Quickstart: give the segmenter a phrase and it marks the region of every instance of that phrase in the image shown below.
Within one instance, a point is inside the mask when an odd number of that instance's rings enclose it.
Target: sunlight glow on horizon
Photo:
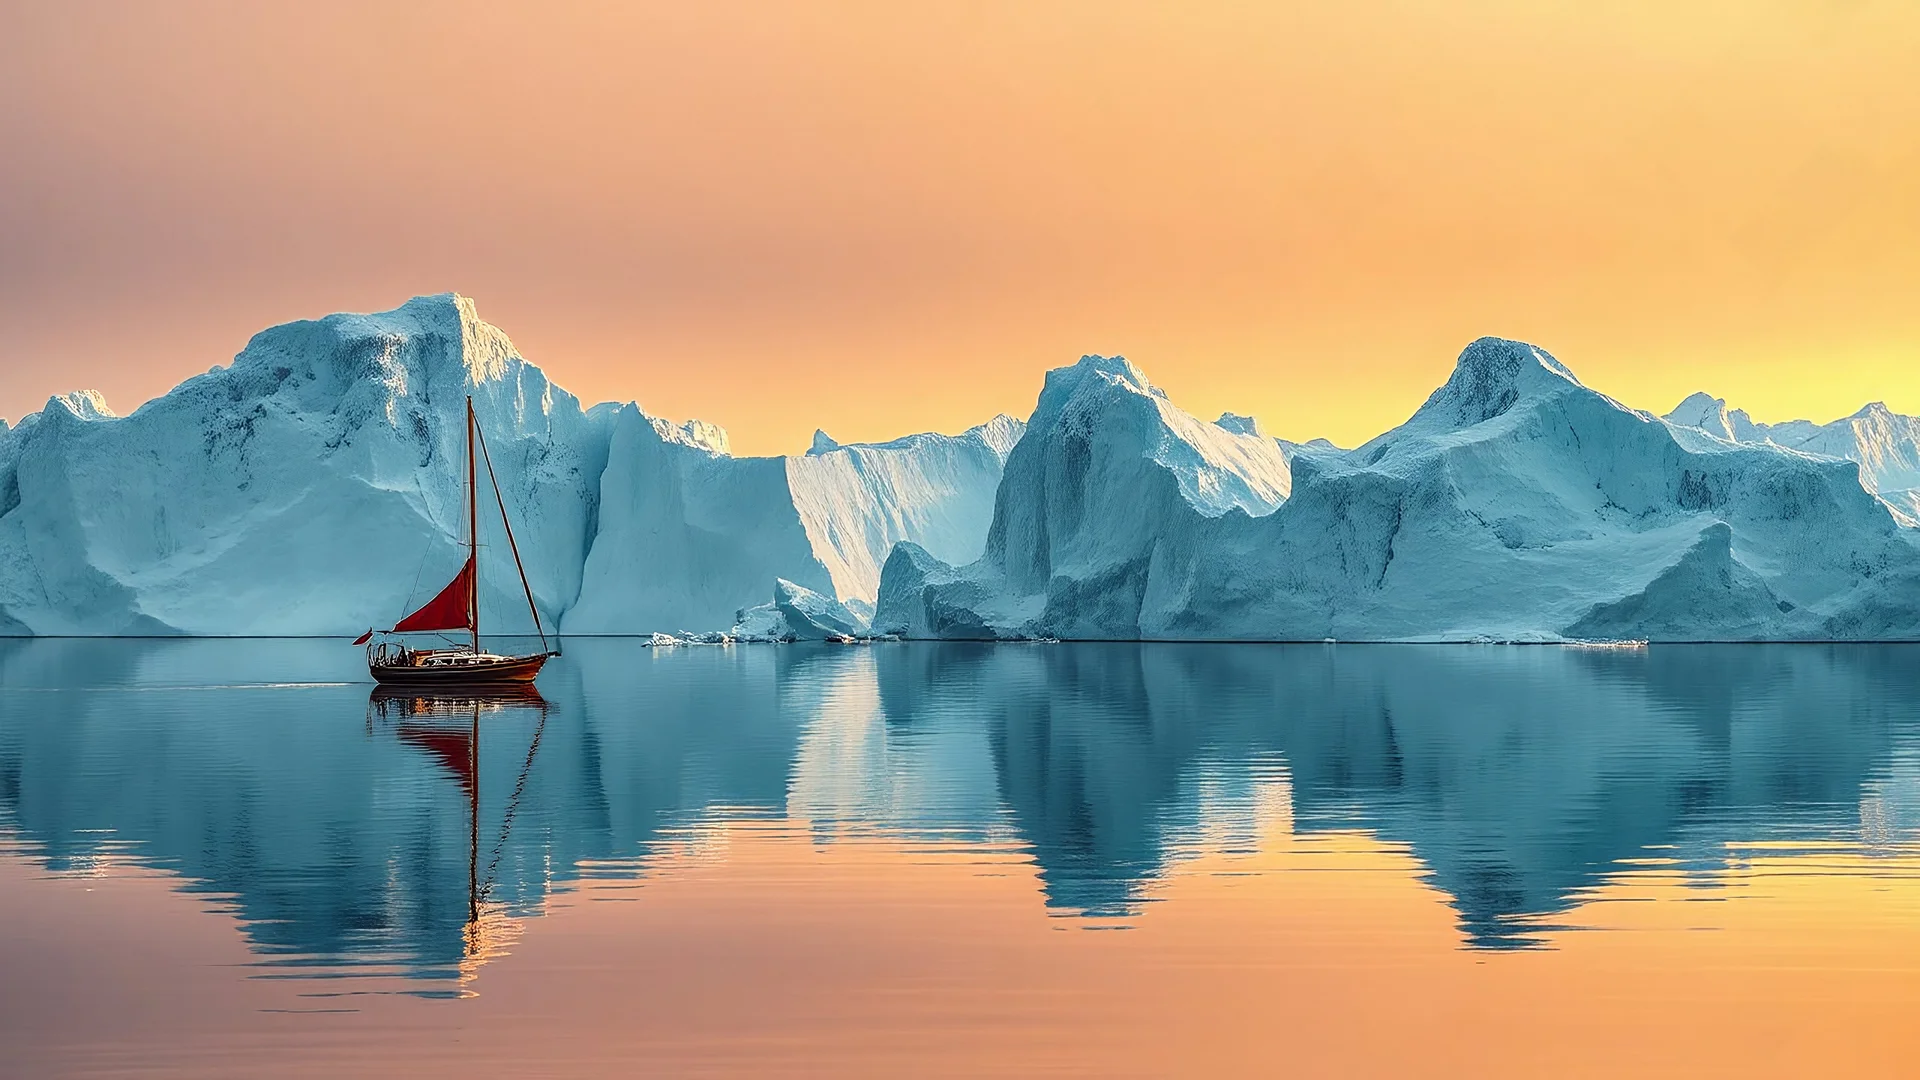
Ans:
[[[57,392],[96,386],[120,412],[231,356],[267,325],[344,310],[389,310],[415,294],[459,290],[559,384],[588,402],[635,399],[652,414],[726,426],[739,453],[801,452],[815,426],[846,442],[965,427],[1032,408],[1044,372],[1088,353],[1125,354],[1194,415],[1254,414],[1273,435],[1354,445],[1406,419],[1477,336],[1517,337],[1549,350],[1591,387],[1656,414],[1702,389],[1765,421],[1844,417],[1871,400],[1920,414],[1920,79],[1920,9],[1889,2],[1583,6],[1390,0],[1360,7],[1060,3],[920,9],[868,4],[556,5],[518,10],[437,3],[254,9],[207,2],[154,7],[16,7],[0,13],[0,414],[15,419]]]

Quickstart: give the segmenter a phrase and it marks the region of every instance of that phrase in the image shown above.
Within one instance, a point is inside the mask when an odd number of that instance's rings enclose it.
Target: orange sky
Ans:
[[[1126,352],[1194,413],[1254,412],[1277,434],[1356,442],[1405,418],[1475,335],[1521,336],[1550,348],[1593,386],[1661,412],[1694,388],[1729,396],[1763,419],[1833,418],[1872,398],[1920,413],[1920,8],[1899,2],[1627,4],[1403,2],[1347,5],[1080,3],[561,4],[257,5],[179,1],[170,4],[0,5],[0,415],[17,418],[57,390],[96,385],[122,410],[235,353],[254,330],[291,318],[394,306],[413,293],[460,290],[562,384],[589,400],[635,397],[652,412],[724,423],[742,452],[798,451],[816,424],[845,440],[968,426],[997,411],[1028,412],[1044,371],[1088,351]]]

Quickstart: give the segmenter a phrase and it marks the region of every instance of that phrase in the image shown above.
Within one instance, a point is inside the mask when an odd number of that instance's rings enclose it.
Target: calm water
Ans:
[[[1920,647],[1656,647],[1639,653],[1516,647],[1005,645],[644,649],[623,641],[576,642],[540,679],[545,703],[372,701],[357,651],[335,642],[71,641],[0,642],[0,1075],[452,1075],[1048,1073],[1099,1075],[1915,1074],[1910,1025],[1920,1002]]]

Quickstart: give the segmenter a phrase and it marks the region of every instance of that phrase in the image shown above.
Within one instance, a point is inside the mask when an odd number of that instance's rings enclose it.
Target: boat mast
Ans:
[[[477,563],[477,481],[474,436],[476,422],[471,395],[466,397],[466,431],[468,466],[467,488],[469,515],[469,541],[470,565],[474,570],[469,576],[469,593],[468,600],[473,653],[477,656],[480,652]]]
[[[480,454],[486,466],[499,510],[505,536],[519,575],[534,624],[541,641],[542,652],[551,655],[558,655],[550,652],[539,610],[527,578],[501,492],[484,437],[484,432],[479,429],[476,420],[473,429],[478,438]]]

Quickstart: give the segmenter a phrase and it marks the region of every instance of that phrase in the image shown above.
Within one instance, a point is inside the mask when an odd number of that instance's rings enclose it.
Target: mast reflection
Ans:
[[[530,683],[449,694],[423,694],[417,690],[379,687],[369,697],[367,716],[368,731],[391,731],[400,742],[424,751],[454,778],[467,802],[468,836],[467,911],[458,979],[463,997],[472,993],[468,986],[487,962],[506,953],[522,934],[523,924],[509,915],[503,905],[489,902],[500,861],[552,708]],[[481,777],[482,715],[521,710],[538,716],[505,806],[497,836],[484,872],[481,866]]]

